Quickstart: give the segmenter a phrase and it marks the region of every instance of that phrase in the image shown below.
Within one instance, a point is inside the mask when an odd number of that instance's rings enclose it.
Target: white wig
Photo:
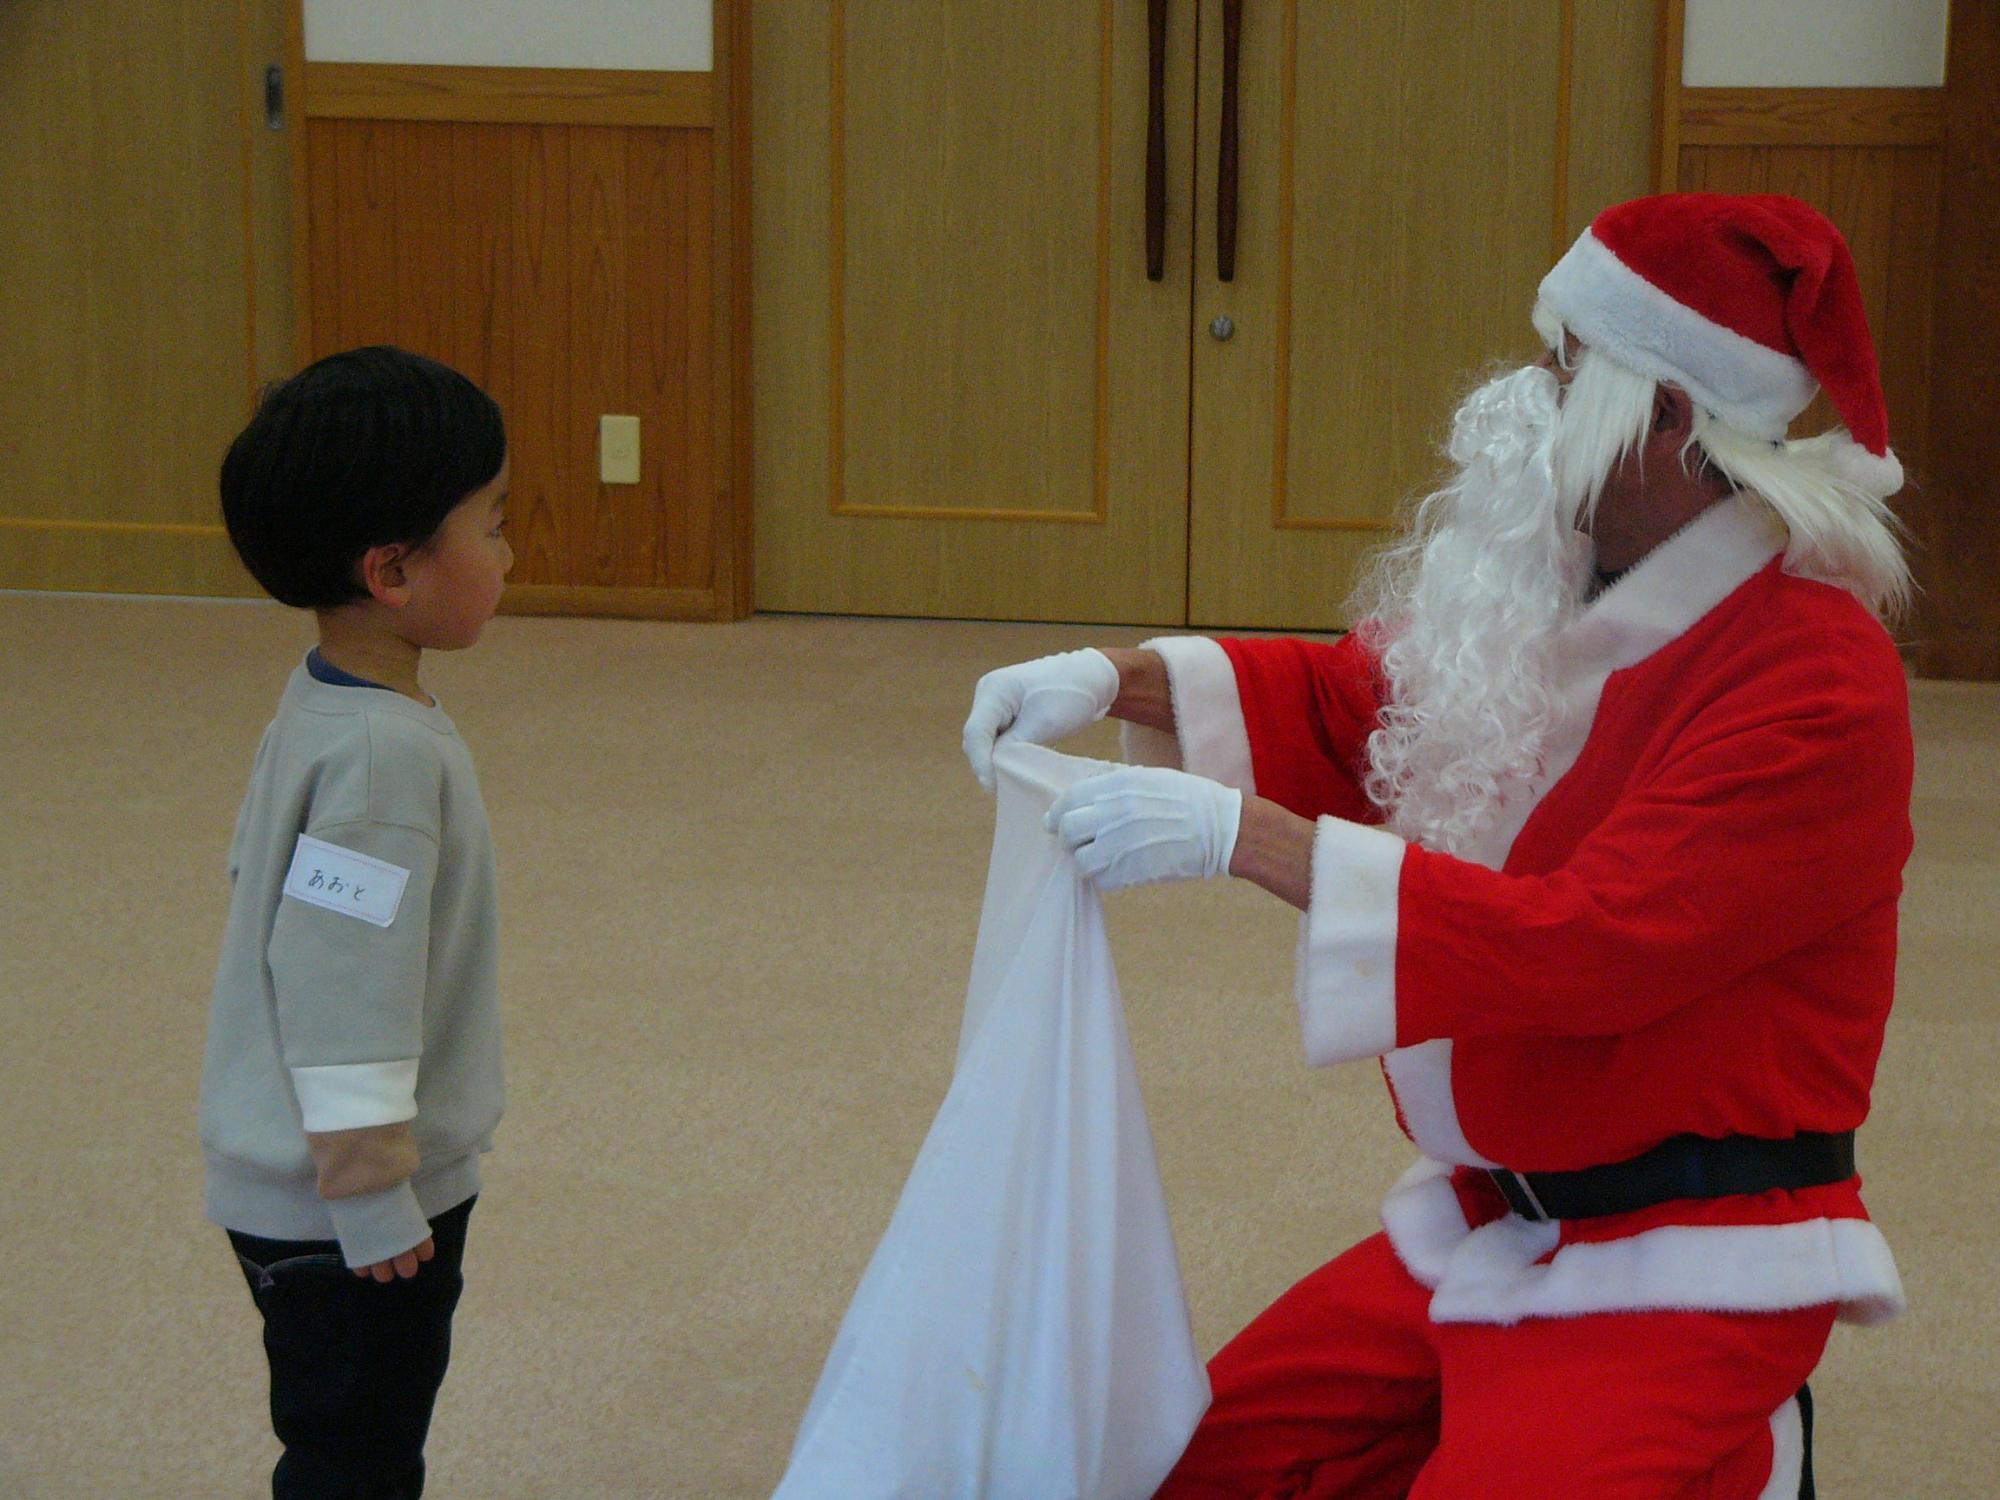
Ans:
[[[1776,443],[1743,434],[1696,403],[1690,440],[1680,459],[1686,468],[1705,462],[1740,490],[1765,504],[1788,529],[1785,571],[1847,589],[1879,618],[1893,623],[1908,607],[1913,589],[1901,542],[1904,528],[1885,500],[1854,482],[1838,460],[1850,443],[1844,431]],[[1650,424],[1656,381],[1623,368],[1585,345],[1563,402],[1562,437],[1557,456],[1559,484],[1566,494],[1581,486],[1589,493],[1580,516],[1587,519],[1603,483],[1622,455],[1638,447]],[[1567,331],[1546,304],[1536,305],[1534,325],[1553,349],[1563,350]]]

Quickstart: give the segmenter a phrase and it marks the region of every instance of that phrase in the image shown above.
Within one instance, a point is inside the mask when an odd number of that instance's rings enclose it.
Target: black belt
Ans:
[[[1779,1140],[1737,1136],[1714,1139],[1691,1135],[1676,1136],[1631,1160],[1572,1171],[1521,1173],[1502,1168],[1488,1173],[1515,1213],[1534,1221],[1596,1217],[1631,1212],[1674,1200],[1706,1199],[1826,1185],[1845,1181],[1855,1173],[1853,1131],[1829,1134],[1805,1133]]]

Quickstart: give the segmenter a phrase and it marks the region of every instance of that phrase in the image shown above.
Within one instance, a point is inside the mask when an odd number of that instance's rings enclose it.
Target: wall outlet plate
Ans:
[[[609,484],[636,484],[640,482],[640,418],[635,415],[600,415],[599,464],[601,482]]]

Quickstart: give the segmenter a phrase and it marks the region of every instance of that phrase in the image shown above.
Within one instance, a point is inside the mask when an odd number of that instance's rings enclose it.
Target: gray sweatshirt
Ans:
[[[427,1237],[427,1221],[478,1191],[478,1163],[504,1107],[498,1000],[496,878],[488,824],[469,753],[446,714],[389,691],[321,683],[299,667],[259,748],[231,850],[232,898],[211,1009],[199,1108],[209,1218],[227,1228],[275,1239],[338,1239],[350,1266],[390,1259]]]

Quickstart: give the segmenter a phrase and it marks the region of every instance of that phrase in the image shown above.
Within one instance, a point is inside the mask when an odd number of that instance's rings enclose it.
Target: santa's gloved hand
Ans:
[[[1186,772],[1156,767],[1125,767],[1084,779],[1069,787],[1050,808],[1044,823],[1072,855],[1080,872],[1103,891],[1159,881],[1213,877],[1227,873],[1237,837],[1243,798],[1237,789]]]
[[[973,771],[985,791],[994,791],[993,755],[996,744],[1018,739],[1047,745],[1104,718],[1119,695],[1119,671],[1102,651],[1085,649],[1043,657],[986,673],[976,684],[972,709],[963,729],[962,744]]]

